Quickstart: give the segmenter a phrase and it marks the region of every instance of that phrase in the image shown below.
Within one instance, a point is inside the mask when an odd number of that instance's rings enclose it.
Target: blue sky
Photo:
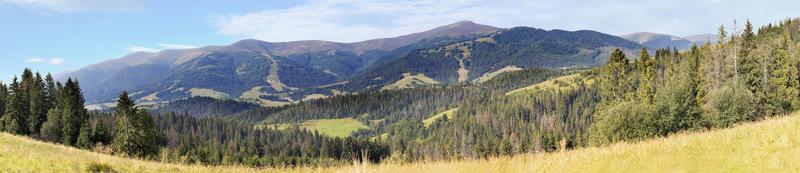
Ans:
[[[714,33],[719,25],[731,26],[733,20],[751,19],[756,25],[764,24],[786,18],[800,16],[793,8],[800,6],[800,1],[790,0],[680,0],[667,1],[659,0],[562,0],[558,1],[544,0],[420,0],[416,1],[398,0],[318,0],[296,1],[270,0],[173,0],[169,1],[157,0],[0,0],[0,79],[7,80],[27,66],[42,72],[58,73],[122,56],[133,51],[155,51],[167,48],[190,48],[195,46],[228,44],[244,38],[254,38],[267,41],[324,40],[351,42],[374,38],[395,36],[421,31],[462,20],[468,20],[501,27],[526,26],[548,29],[564,29],[569,30],[590,29],[617,35],[643,31],[671,34],[681,36],[705,33]]]

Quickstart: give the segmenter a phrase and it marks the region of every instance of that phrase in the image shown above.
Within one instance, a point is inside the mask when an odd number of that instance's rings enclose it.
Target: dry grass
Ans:
[[[403,78],[399,80],[392,84],[384,86],[381,90],[389,90],[402,89],[413,88],[419,85],[426,86],[434,85],[438,85],[440,83],[439,82],[429,77],[422,73],[416,74],[418,75],[413,75],[410,73],[403,73]]]
[[[478,83],[482,83],[488,81],[501,74],[511,72],[523,70],[524,69],[514,66],[512,66],[510,65],[493,72],[483,74],[482,76],[474,80],[473,81],[473,82]]]
[[[225,93],[213,90],[214,89],[197,88],[193,88],[188,92],[190,92],[192,97],[197,97],[199,96],[204,97],[208,97],[220,99],[224,99],[229,97],[229,95]]]
[[[453,119],[454,114],[457,112],[458,108],[454,108],[437,114],[427,119],[423,120],[423,123],[425,127],[427,127],[434,123],[437,120],[442,118],[447,115],[448,119]]]
[[[305,129],[311,131],[317,131],[321,134],[329,136],[338,137],[345,137],[350,136],[351,133],[361,129],[368,129],[369,127],[361,122],[355,119],[351,118],[341,118],[339,119],[321,119],[309,120],[299,124],[297,124],[301,129]],[[279,124],[277,127],[278,130],[282,130],[290,128],[294,124]],[[271,128],[275,127],[275,125],[268,125],[265,127]]]
[[[573,74],[571,75],[567,75],[552,79],[542,82],[523,88],[519,89],[506,93],[506,95],[513,95],[521,93],[526,93],[535,92],[541,90],[550,90],[552,91],[559,90],[563,92],[574,89],[578,87],[578,81],[583,81],[587,85],[592,85],[595,83],[595,79],[591,78],[587,78],[587,77],[581,74]]]
[[[399,173],[414,172],[592,172],[800,172],[800,116],[794,116],[765,120],[761,122],[741,125],[734,128],[705,132],[680,134],[669,137],[631,144],[627,143],[620,143],[609,146],[586,148],[563,152],[477,160],[448,161],[405,164],[382,164],[378,165],[358,164],[343,167],[317,168],[306,167],[283,169],[254,169],[243,167],[210,167],[167,164],[122,158],[35,141],[28,138],[14,136],[7,134],[0,134],[0,172],[83,172],[92,164],[108,165],[112,169],[119,172],[297,172],[395,172]]]

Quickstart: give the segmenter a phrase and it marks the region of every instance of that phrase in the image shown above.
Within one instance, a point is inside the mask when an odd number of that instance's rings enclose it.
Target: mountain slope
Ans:
[[[132,92],[132,97],[141,102],[151,102],[166,101],[194,96],[211,96],[234,99],[246,99],[273,104],[284,104],[305,96],[289,96],[292,91],[334,83],[336,80],[349,78],[353,74],[397,48],[428,39],[488,34],[499,30],[499,28],[467,22],[460,22],[423,32],[393,38],[377,39],[353,43],[341,43],[324,41],[268,42],[256,40],[243,40],[227,46],[211,46],[193,49],[167,50],[153,53],[149,52],[137,52],[115,59],[96,64],[74,71],[56,75],[57,80],[64,80],[68,77],[78,78],[82,81],[87,103],[102,103],[111,101],[119,93],[124,90]]]
[[[491,158],[487,160],[470,160],[433,162],[406,164],[384,164],[374,165],[358,164],[350,166],[322,168],[310,168],[306,167],[283,169],[270,168],[262,170],[240,167],[215,167],[191,166],[150,162],[106,155],[53,144],[36,141],[32,139],[0,133],[0,163],[3,171],[17,172],[22,171],[45,172],[84,172],[92,164],[104,164],[117,172],[251,172],[255,171],[276,172],[500,172],[726,172],[779,172],[800,170],[800,165],[796,162],[800,157],[800,130],[800,116],[796,113],[791,116],[766,120],[742,125],[733,128],[699,133],[684,133],[665,138],[651,140],[633,144],[621,143],[605,147],[586,148],[563,152],[519,156],[511,158]]]
[[[378,88],[387,84],[391,85],[410,76],[423,76],[436,82],[445,84],[452,83],[468,82],[510,67],[523,68],[569,68],[593,66],[605,62],[610,51],[620,48],[629,52],[636,52],[642,45],[617,37],[593,31],[571,31],[555,30],[549,31],[540,29],[524,27],[518,27],[500,31],[491,35],[438,46],[416,49],[400,56],[395,59],[374,66],[353,78],[346,88],[350,89],[365,88]]]
[[[706,44],[704,43],[709,42],[713,44],[717,42],[719,38],[718,35],[712,34],[698,34],[696,35],[692,35],[684,37],[683,38],[690,41],[695,43],[699,45]]]
[[[676,48],[680,50],[685,50],[691,47],[693,41],[682,38],[675,36],[664,34],[653,33],[643,32],[629,34],[621,36],[622,38],[639,43],[647,47],[653,49],[668,48]]]

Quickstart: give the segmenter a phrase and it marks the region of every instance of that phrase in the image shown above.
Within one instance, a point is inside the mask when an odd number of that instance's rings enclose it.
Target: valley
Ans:
[[[253,168],[232,166],[228,167],[170,164],[124,158],[41,142],[29,138],[16,136],[5,133],[0,134],[0,149],[5,157],[0,157],[0,166],[5,171],[33,171],[40,172],[63,171],[81,172],[97,165],[105,165],[108,169],[119,172],[357,172],[361,171],[372,172],[550,172],[640,172],[668,172],[676,168],[689,172],[726,171],[742,172],[781,171],[800,169],[792,160],[798,159],[800,145],[798,130],[800,123],[800,115],[795,113],[787,117],[771,119],[756,123],[743,124],[730,129],[722,129],[710,131],[682,133],[663,138],[634,143],[622,143],[601,147],[596,147],[542,154],[532,154],[477,160],[459,160],[404,164],[387,163],[381,164],[364,164],[358,163],[336,167],[322,168],[309,167],[287,168]],[[77,157],[83,159],[71,159]],[[650,164],[656,162],[661,164]]]
[[[13,37],[1,57],[28,57],[0,64],[0,100],[0,172],[796,172],[800,167],[800,83],[800,18],[779,18],[775,21],[764,21],[765,15],[722,25],[712,34],[701,32],[722,15],[706,15],[701,22],[666,2],[653,4],[601,2],[494,2],[476,6],[479,1],[440,2],[436,1],[318,1],[278,2],[244,7],[237,3],[169,10],[138,11],[132,3],[130,13],[107,12],[107,20],[86,15],[88,22],[67,22],[85,13],[98,15],[97,7],[76,7],[56,11],[35,5],[39,2],[0,2],[0,13],[10,10],[31,20],[8,28],[25,28],[26,38]],[[133,16],[164,16],[160,23],[122,29],[126,35],[112,29],[129,23],[144,23]],[[739,4],[719,2],[694,2],[724,4],[706,13],[735,12],[722,6]],[[123,56],[109,58],[114,46],[128,46]],[[247,14],[221,14],[228,11],[247,11]],[[666,18],[661,10],[675,10]],[[546,5],[571,7],[554,10]],[[195,23],[201,15],[207,23]],[[120,10],[100,5],[103,10]],[[473,13],[482,9],[494,13]]]

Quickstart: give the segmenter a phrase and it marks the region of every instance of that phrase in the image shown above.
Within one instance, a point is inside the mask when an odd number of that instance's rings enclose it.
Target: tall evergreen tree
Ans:
[[[84,106],[85,102],[78,82],[71,79],[68,79],[64,86],[64,88],[60,95],[61,105],[59,106],[63,113],[62,115],[64,123],[63,130],[63,143],[67,145],[75,145],[80,132],[80,129],[83,124],[86,123],[88,118],[87,111]]]
[[[56,87],[56,83],[54,79],[51,74],[48,73],[45,77],[44,82],[44,93],[45,103],[46,110],[50,110],[56,106],[57,102],[56,98],[57,98],[59,88]]]
[[[53,142],[62,142],[64,133],[63,132],[63,127],[64,123],[62,115],[63,111],[57,108],[53,108],[48,111],[48,115],[47,120],[42,126],[40,132],[40,136],[43,140]]]
[[[152,118],[146,111],[137,109],[134,103],[129,96],[127,92],[123,92],[118,99],[115,112],[117,132],[112,144],[115,152],[124,153],[130,156],[141,157],[146,157],[154,155],[158,152],[158,147],[156,144],[156,137],[155,126]]]
[[[784,35],[780,43],[771,53],[771,57],[775,58],[773,63],[768,63],[771,65],[770,69],[771,73],[769,80],[769,84],[771,88],[769,93],[769,103],[771,108],[776,109],[775,113],[781,113],[797,108],[799,99],[800,101],[800,82],[798,78],[798,67],[799,65],[796,58],[792,58],[789,51],[788,36]]]
[[[25,113],[28,110],[23,106],[26,101],[22,94],[23,90],[20,85],[16,78],[14,78],[10,86],[11,93],[8,95],[7,99],[5,114],[3,117],[4,130],[11,133],[18,134],[28,134],[27,132],[28,128],[26,124],[27,117],[25,117]]]
[[[4,84],[1,81],[0,84],[0,131],[4,130],[3,129],[2,121],[5,113],[6,100],[8,96],[8,87]]]
[[[34,136],[38,136],[41,126],[47,119],[47,112],[49,109],[47,101],[45,97],[46,96],[44,82],[39,73],[36,73],[29,83],[26,89],[28,95],[29,115],[27,120],[28,122],[29,132]]]
[[[604,100],[612,102],[619,101],[626,99],[627,88],[629,87],[628,70],[629,70],[628,61],[624,54],[620,49],[616,49],[611,55],[606,65],[602,69],[601,82],[602,92],[603,90],[602,97]]]
[[[655,90],[656,66],[655,59],[651,58],[650,57],[647,50],[643,47],[641,53],[637,66],[638,71],[639,75],[639,85],[637,89],[637,94],[640,101],[648,104],[652,103]]]

